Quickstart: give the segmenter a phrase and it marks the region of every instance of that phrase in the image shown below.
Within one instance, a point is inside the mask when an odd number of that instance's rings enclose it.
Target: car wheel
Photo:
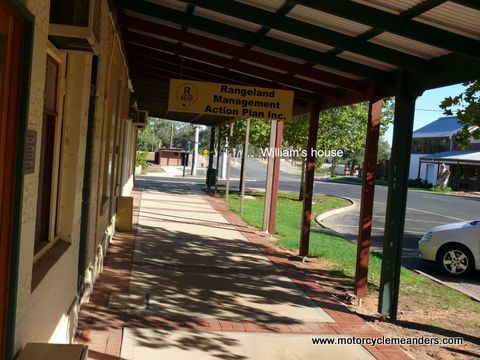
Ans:
[[[441,267],[442,271],[448,275],[460,277],[465,276],[472,272],[474,268],[474,260],[473,256],[469,250],[465,247],[461,245],[451,245],[442,249],[439,255],[438,262]]]

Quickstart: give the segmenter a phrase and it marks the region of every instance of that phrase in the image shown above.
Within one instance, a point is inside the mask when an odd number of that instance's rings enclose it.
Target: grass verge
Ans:
[[[463,294],[428,279],[402,266],[401,275],[401,295],[415,299],[422,304],[431,304],[438,308],[447,309],[454,307],[461,307],[467,310],[480,313],[480,304]],[[350,286],[352,290],[355,271],[357,245],[337,235],[319,231],[311,231],[310,238],[309,255],[330,261],[336,264],[331,270],[338,271],[351,279]],[[301,220],[303,203],[297,199],[295,194],[279,194],[278,199],[276,228],[278,240],[277,244],[286,249],[297,251],[299,246]],[[247,223],[258,228],[262,228],[264,205],[264,193],[248,193],[251,198],[244,201],[244,212],[241,216]],[[368,290],[369,294],[377,292],[379,288],[382,260],[379,254],[371,251],[369,265]],[[317,214],[328,210],[346,205],[347,201],[336,197],[316,195],[312,207],[312,214]],[[238,213],[240,208],[240,197],[232,194],[229,198],[229,208]],[[319,226],[313,220],[311,226]]]

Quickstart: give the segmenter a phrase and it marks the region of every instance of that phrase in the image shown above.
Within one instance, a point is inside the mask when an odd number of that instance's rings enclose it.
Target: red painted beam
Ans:
[[[342,88],[356,92],[365,92],[367,88],[364,82],[356,80],[326,71],[310,67],[312,64],[301,64],[247,48],[208,38],[204,36],[181,30],[160,24],[126,15],[119,15],[118,19],[119,25],[153,34],[157,36],[161,33],[161,36],[175,40],[182,43],[186,43],[201,47],[212,51],[266,66],[273,68],[292,74],[305,76],[327,84],[331,84]]]
[[[128,33],[122,36],[125,41],[140,44],[151,48],[155,48],[159,50],[180,55],[244,73],[263,79],[267,79],[296,88],[322,95],[339,99],[344,95],[342,90],[327,86],[314,82],[294,77],[293,76],[243,62],[239,62],[233,59],[217,55],[193,48],[184,46],[182,44],[174,43],[135,33]]]
[[[189,59],[184,59],[183,64],[183,71],[180,62],[180,57],[155,50],[150,49],[146,47],[130,44],[126,44],[125,48],[127,52],[127,59],[132,70],[134,72],[138,69],[145,71],[147,67],[155,67],[169,71],[174,76],[180,77],[180,73],[185,77],[202,81],[238,84],[249,86],[256,86],[268,88],[275,88],[294,91],[295,98],[302,99],[310,102],[319,100],[320,96],[312,93],[289,87],[284,87],[275,82],[251,76],[216,66],[210,65]],[[177,63],[171,63],[176,59]],[[155,70],[151,73],[155,75]]]

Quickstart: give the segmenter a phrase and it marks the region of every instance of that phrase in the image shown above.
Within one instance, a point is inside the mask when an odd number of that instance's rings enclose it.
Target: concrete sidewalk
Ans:
[[[77,333],[76,342],[89,345],[89,359],[155,360],[160,359],[215,359],[411,359],[398,346],[341,345],[337,342],[342,338],[378,338],[383,336],[349,310],[293,265],[233,214],[192,184],[180,183],[174,179],[150,175],[138,180],[134,193],[134,229],[127,233],[117,233],[112,241],[106,259],[103,273],[98,280],[90,301],[82,307]],[[314,345],[312,339],[331,342],[323,345]]]

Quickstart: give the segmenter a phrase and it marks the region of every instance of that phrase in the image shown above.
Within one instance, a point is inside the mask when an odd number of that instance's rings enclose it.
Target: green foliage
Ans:
[[[468,148],[470,141],[470,136],[477,140],[480,139],[480,128],[475,128],[480,126],[480,80],[462,83],[466,88],[464,92],[456,96],[445,98],[440,105],[446,115],[454,115],[459,119],[459,123],[463,125],[463,127],[457,134],[457,143],[464,149]],[[461,106],[457,110],[453,110],[453,107]]]
[[[453,191],[451,187],[447,186],[445,187],[435,186],[430,189],[430,191],[435,192],[441,193],[445,193],[452,192]]]
[[[385,139],[381,138],[379,141],[378,148],[378,153],[377,158],[378,162],[382,162],[385,160],[391,159],[390,158],[391,154],[391,149],[389,143]]]
[[[146,170],[148,166],[147,157],[149,153],[148,151],[138,152],[137,150],[136,157],[136,165],[137,167],[140,166],[142,167],[142,172],[143,174]]]
[[[359,159],[363,159],[367,129],[369,103],[358,104],[322,111],[319,116],[319,127],[317,145],[317,149],[322,150],[342,150],[348,156]],[[284,146],[291,146],[296,149],[306,149],[309,130],[309,115],[296,116],[291,122],[285,122],[284,127]],[[393,122],[394,106],[394,101],[390,98],[384,100],[384,106],[382,114],[382,119],[380,131],[382,136],[388,128],[389,124]],[[329,159],[333,162],[339,159]]]
[[[343,157],[343,161],[345,165],[350,167],[351,175],[359,166],[363,163],[364,159],[361,153],[357,152],[346,152]]]
[[[427,181],[420,178],[416,178],[418,179],[409,179],[408,183],[408,187],[417,188],[424,188],[428,189],[433,187],[433,185],[432,184],[427,182]]]
[[[451,188],[454,188],[455,186],[455,185],[461,177],[463,175],[459,172],[457,172],[454,176],[450,178],[448,182],[448,186]]]
[[[342,150],[346,152],[358,153],[361,158],[363,158],[366,137],[369,103],[361,103],[354,105],[323,111],[319,115],[319,126],[317,146],[317,150]],[[296,150],[306,150],[309,131],[310,114],[295,116],[292,121],[284,122],[283,147],[291,147]],[[268,148],[272,121],[252,118],[250,122],[249,144],[256,148]],[[228,138],[229,147],[240,150],[244,144],[246,131],[246,119],[226,126],[222,128],[222,138]],[[380,131],[383,135],[393,121],[394,107],[393,98],[387,98],[384,102]],[[229,137],[231,125],[234,127],[233,137]],[[329,159],[329,163],[339,159]]]
[[[316,146],[318,150],[342,150],[344,154],[343,160],[349,161],[353,165],[359,165],[363,162],[368,121],[369,102],[322,111],[319,115],[319,128],[317,142]],[[285,122],[284,129],[284,146],[289,146],[301,150],[306,149],[307,145],[309,129],[309,115],[295,116],[291,122]],[[393,122],[394,110],[394,102],[392,97],[384,100],[380,133],[384,134],[388,128],[389,124]],[[380,161],[389,158],[390,147],[386,141],[381,141],[379,149]],[[331,175],[334,175],[336,167],[340,159],[337,156],[332,158],[324,158],[317,160],[317,165],[324,162],[331,163]]]
[[[417,299],[421,303],[428,304],[445,309],[462,307],[480,313],[480,305],[465,295],[430,280],[402,267],[401,272],[401,295]],[[310,236],[309,255],[329,260],[337,264],[332,269],[341,272],[352,278],[352,288],[356,265],[357,245],[339,236],[323,232],[311,231]],[[281,237],[277,244],[283,247],[294,250],[299,248],[302,207],[303,203],[292,199],[292,194],[279,194],[277,217],[277,232]],[[251,193],[257,200],[245,200],[243,219],[251,225],[262,228],[263,219],[264,193]],[[379,286],[382,260],[381,255],[370,251],[368,282],[369,293],[377,291]],[[344,200],[327,196],[315,196],[316,202],[313,206],[312,213],[318,213],[342,205]],[[238,211],[239,207],[239,197],[231,196],[228,201],[231,208]]]
[[[173,122],[165,119],[149,118],[146,128],[138,134],[137,143],[137,151],[148,151],[152,152],[157,151],[159,147],[168,147],[170,142],[170,134],[171,126]]]
[[[292,121],[284,123],[284,130],[283,137],[284,145],[293,147],[295,149],[302,150],[306,149],[308,139],[309,127],[309,115],[302,115],[293,117]]]
[[[299,229],[302,219],[301,214],[303,202],[298,201],[292,194],[278,193],[277,219],[282,220],[277,222],[277,232],[282,234],[288,234],[292,229],[290,228],[292,225],[294,234],[299,234]],[[244,205],[244,213],[242,217],[246,221],[254,226],[261,228],[263,225],[263,216],[264,206],[263,208],[265,193],[249,193],[248,195],[255,197],[257,200],[245,200]],[[325,195],[314,195],[315,202],[312,206],[312,213],[319,213],[329,209],[346,205],[347,201],[343,199]],[[239,212],[240,206],[240,196],[229,196],[229,205],[232,210]],[[312,219],[312,225],[318,225]]]
[[[476,312],[480,312],[480,304],[464,294],[437,283],[425,277],[418,275],[412,271],[405,271],[402,273],[401,292],[401,296],[406,296],[418,301],[418,303],[446,310],[451,309],[458,309],[460,308]],[[424,295],[428,293],[428,297]]]
[[[356,244],[336,235],[324,232],[312,231],[310,237],[309,255],[329,260],[338,264],[335,269],[349,275],[353,275],[355,271],[356,251]],[[303,203],[292,198],[292,194],[279,194],[277,213],[276,232],[279,237],[278,244],[285,248],[298,251],[299,245],[302,216]],[[261,228],[263,224],[263,207],[264,193],[251,193],[257,200],[245,200],[244,205],[244,213],[241,217],[251,225]],[[321,195],[315,195],[315,202],[312,206],[312,214],[317,214],[336,207],[343,206],[347,204],[346,200],[329,196]],[[375,253],[371,253],[369,269],[369,281],[378,283],[380,277],[381,263],[381,257]],[[238,212],[239,210],[239,197],[229,197],[229,204],[231,209]],[[312,226],[318,226],[318,224],[312,219]],[[374,285],[372,289],[376,289]]]
[[[155,118],[150,117],[146,129],[138,133],[137,146],[137,151],[148,151],[153,152],[157,151],[159,147],[167,147],[188,148],[193,149],[194,135],[194,128],[191,124],[163,119]],[[199,149],[209,148],[210,138],[210,129],[201,126],[199,134]]]
[[[185,148],[193,150],[194,144],[194,134],[195,130],[192,124],[188,123],[178,122],[174,122],[174,128],[173,147],[180,148]],[[209,149],[210,145],[210,137],[211,129],[201,126],[199,133],[199,147],[200,153],[204,149]]]
[[[252,118],[250,121],[249,143],[253,151],[256,147],[258,153],[259,149],[268,147],[270,135],[271,121],[267,120]],[[241,150],[245,141],[246,134],[247,120],[243,120],[228,125],[221,128],[222,134],[222,138],[228,138],[228,144],[231,149]],[[232,137],[230,137],[230,129],[233,125],[234,132]]]
[[[385,173],[386,171],[385,164],[384,166],[383,162],[379,162],[381,163],[377,163],[376,170],[376,179],[379,179],[386,175]]]

